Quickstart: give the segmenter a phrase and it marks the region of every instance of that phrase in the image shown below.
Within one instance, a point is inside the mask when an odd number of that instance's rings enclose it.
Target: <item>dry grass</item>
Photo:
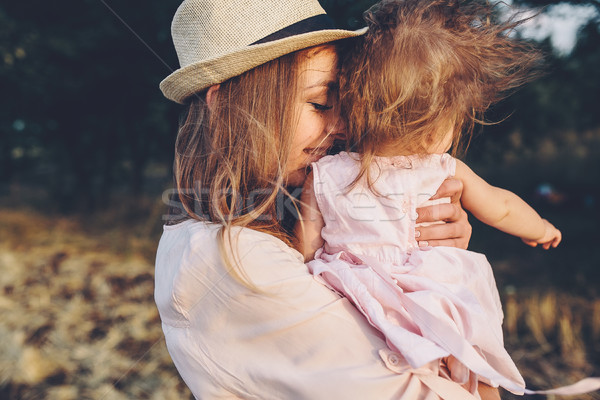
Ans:
[[[0,271],[0,399],[173,399],[192,398],[189,392],[178,376],[165,347],[157,311],[153,301],[153,266],[144,255],[146,248],[155,248],[156,243],[148,239],[120,239],[119,248],[130,248],[125,252],[112,250],[110,234],[89,238],[78,223],[60,218],[50,219],[28,213],[2,210],[0,214]]]
[[[64,218],[48,218],[32,213],[0,210],[0,358],[0,399],[179,399],[192,398],[177,374],[164,345],[158,314],[153,301],[153,270],[152,259],[156,244],[155,234],[137,235],[134,230],[112,229],[92,233],[80,223]],[[549,288],[542,291],[517,291],[509,287],[503,295],[505,315],[505,334],[507,347],[532,388],[548,388],[571,383],[586,376],[600,373],[600,299],[588,299]],[[598,394],[570,398],[573,399],[600,399]],[[521,398],[504,393],[504,399]]]
[[[512,287],[504,295],[504,302],[505,321],[504,325],[506,346],[525,378],[530,388],[547,389],[573,383],[578,380],[599,373],[600,333],[600,300],[590,300],[570,294],[561,293],[554,289],[548,289],[544,291],[530,291],[526,293],[517,293]],[[567,397],[584,400],[600,399],[599,393]],[[502,398],[511,399],[523,398],[506,393]]]

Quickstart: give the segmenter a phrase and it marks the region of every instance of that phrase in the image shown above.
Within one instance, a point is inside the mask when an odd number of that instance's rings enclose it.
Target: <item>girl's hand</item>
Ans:
[[[467,214],[463,209],[460,203],[460,199],[463,188],[462,180],[450,178],[445,180],[431,200],[447,197],[451,199],[451,203],[425,207],[417,209],[418,216],[416,223],[441,221],[446,223],[420,227],[416,229],[417,240],[420,246],[446,246],[467,249],[471,234],[472,228],[468,221]]]
[[[522,238],[523,242],[531,247],[535,247],[540,243],[546,251],[551,247],[556,248],[562,240],[562,235],[560,231],[544,218],[543,221],[545,228],[545,232],[543,237],[537,240],[530,240]]]

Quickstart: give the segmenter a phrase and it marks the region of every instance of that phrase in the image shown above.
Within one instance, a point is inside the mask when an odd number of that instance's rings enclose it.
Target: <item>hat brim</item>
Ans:
[[[337,29],[316,31],[297,35],[265,43],[254,45],[229,53],[188,65],[175,71],[160,83],[160,88],[165,97],[178,103],[183,104],[187,98],[211,86],[225,81],[258,66],[292,52],[338,40],[360,36],[367,32],[367,27],[355,31],[341,30]]]

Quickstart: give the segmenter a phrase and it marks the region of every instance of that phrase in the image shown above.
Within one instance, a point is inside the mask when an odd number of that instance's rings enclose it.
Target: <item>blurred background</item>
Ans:
[[[73,399],[192,398],[177,374],[166,351],[153,298],[153,262],[166,208],[163,195],[171,186],[171,169],[178,118],[183,109],[163,98],[157,84],[178,66],[170,35],[170,21],[181,0],[65,0],[58,2],[28,0],[1,3],[0,15],[0,399]],[[513,7],[527,14],[541,13],[516,33],[537,43],[545,55],[544,75],[490,110],[486,120],[503,122],[485,127],[475,136],[465,160],[490,183],[515,191],[563,231],[563,244],[550,251],[529,248],[513,237],[497,232],[470,218],[474,228],[470,249],[487,254],[494,268],[505,309],[505,341],[531,388],[545,388],[569,383],[589,375],[600,375],[600,156],[600,2],[596,0],[563,2],[539,0],[513,2]],[[368,0],[320,0],[340,27],[360,28],[362,12],[376,1]],[[600,399],[599,395],[585,395],[581,399]],[[499,18],[507,8],[499,7]]]

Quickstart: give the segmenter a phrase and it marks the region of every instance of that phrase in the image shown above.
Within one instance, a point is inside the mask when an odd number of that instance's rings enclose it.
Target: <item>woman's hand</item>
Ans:
[[[417,209],[418,217],[415,223],[432,222],[436,222],[441,221],[446,223],[426,226],[416,228],[416,238],[420,246],[446,246],[467,249],[472,232],[472,228],[468,221],[467,213],[463,209],[460,203],[463,187],[462,181],[454,178],[448,178],[442,184],[431,200],[448,197],[451,199],[450,203],[440,204]]]

